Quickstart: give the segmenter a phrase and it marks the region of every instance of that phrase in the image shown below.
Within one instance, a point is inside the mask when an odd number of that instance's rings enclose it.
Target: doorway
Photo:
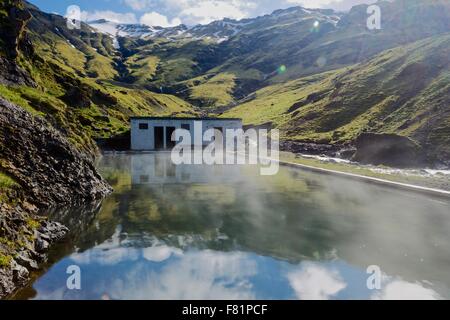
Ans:
[[[156,150],[160,150],[164,149],[164,127],[154,127],[154,134],[155,148]]]
[[[166,127],[166,147],[167,149],[171,149],[175,147],[176,143],[176,142],[171,140],[172,136],[172,135],[176,129],[175,127]]]

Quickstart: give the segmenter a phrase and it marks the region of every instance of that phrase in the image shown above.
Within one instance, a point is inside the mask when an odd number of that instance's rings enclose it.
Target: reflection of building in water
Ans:
[[[241,166],[233,165],[218,165],[214,166],[186,164],[178,165],[173,164],[169,153],[162,153],[156,152],[151,154],[133,155],[131,159],[132,185],[143,184],[149,184],[198,183],[224,183],[236,181],[240,176]]]
[[[210,129],[214,129],[221,132],[223,136],[222,142],[225,146],[225,132],[229,129],[242,129],[242,120],[234,118],[183,118],[161,117],[133,117],[131,120],[131,149],[139,151],[148,151],[170,149],[174,147],[175,143],[172,139],[172,135],[176,129],[183,129],[189,131],[191,136],[192,141],[182,141],[187,144],[206,146],[211,142],[203,141],[203,134]],[[200,140],[194,139],[194,134],[200,134]],[[198,126],[200,126],[200,132],[194,132],[198,130]]]

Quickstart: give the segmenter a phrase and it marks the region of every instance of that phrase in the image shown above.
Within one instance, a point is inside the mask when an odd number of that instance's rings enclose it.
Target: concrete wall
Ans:
[[[159,119],[133,118],[131,121],[131,150],[140,151],[148,151],[155,150],[155,144],[154,127],[174,127],[178,129],[182,128],[182,125],[186,124],[190,125],[190,131],[192,139],[194,140],[195,123],[197,123],[197,128],[200,122],[202,124],[202,136],[206,130],[214,128],[223,128],[223,132],[225,137],[225,129],[242,129],[242,120],[216,119],[208,119],[204,120],[190,119]],[[148,130],[143,130],[139,128],[140,124],[148,124]],[[166,140],[166,129],[164,129],[164,143]],[[202,141],[202,146],[211,143]],[[192,145],[198,145],[198,142],[192,141]]]

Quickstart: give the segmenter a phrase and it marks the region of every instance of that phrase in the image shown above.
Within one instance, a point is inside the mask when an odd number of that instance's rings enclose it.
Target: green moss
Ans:
[[[34,230],[38,229],[41,225],[42,224],[38,221],[31,218],[28,218],[26,221],[27,226],[32,230]]]
[[[6,268],[10,266],[12,259],[13,258],[9,255],[5,255],[0,253],[0,268]]]
[[[6,245],[8,248],[13,249],[16,247],[16,243],[7,239],[3,237],[0,237],[0,244]]]
[[[14,189],[15,188],[19,187],[19,185],[14,179],[7,175],[1,172],[0,173],[0,190]]]

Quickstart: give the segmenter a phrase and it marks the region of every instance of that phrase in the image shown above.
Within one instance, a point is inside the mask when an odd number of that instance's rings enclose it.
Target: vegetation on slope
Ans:
[[[223,114],[228,117],[242,117],[247,124],[270,124],[282,131],[282,136],[286,139],[332,143],[341,143],[353,141],[361,132],[394,133],[408,136],[416,140],[429,151],[430,161],[439,158],[446,159],[450,157],[448,126],[450,115],[450,81],[450,63],[448,59],[450,52],[450,33],[416,42],[412,44],[385,51],[367,62],[337,70],[267,87],[256,92],[253,100],[231,109]]]
[[[25,36],[31,45],[30,53],[20,50],[15,63],[25,70],[35,82],[35,86],[15,85],[8,83],[0,84],[0,95],[30,112],[45,118],[69,138],[72,143],[91,154],[97,152],[93,139],[113,136],[127,131],[129,126],[129,117],[139,115],[181,115],[194,112],[192,107],[181,99],[170,95],[152,93],[139,86],[134,86],[114,81],[120,74],[116,64],[121,55],[112,47],[112,38],[96,32],[83,23],[81,30],[68,30],[65,19],[56,15],[43,13],[31,5],[26,6],[33,15],[27,26]]]
[[[368,30],[366,25],[367,17],[367,5],[356,6],[347,14],[338,14],[330,10],[305,10],[299,7],[278,11],[270,15],[242,21],[240,31],[228,40],[220,43],[195,39],[170,40],[164,39],[152,39],[123,43],[131,55],[143,60],[148,56],[158,56],[158,62],[152,69],[151,75],[139,83],[147,83],[149,88],[159,93],[162,86],[166,92],[174,93],[202,108],[221,108],[230,103],[237,103],[251,93],[266,86],[345,67],[362,62],[387,49],[397,47],[432,36],[450,32],[450,6],[447,0],[432,1],[418,0],[409,1],[397,0],[393,2],[384,1],[379,3],[383,16],[382,30]],[[209,94],[203,94],[210,84],[211,77],[233,74],[233,77],[215,86],[215,91]]]

